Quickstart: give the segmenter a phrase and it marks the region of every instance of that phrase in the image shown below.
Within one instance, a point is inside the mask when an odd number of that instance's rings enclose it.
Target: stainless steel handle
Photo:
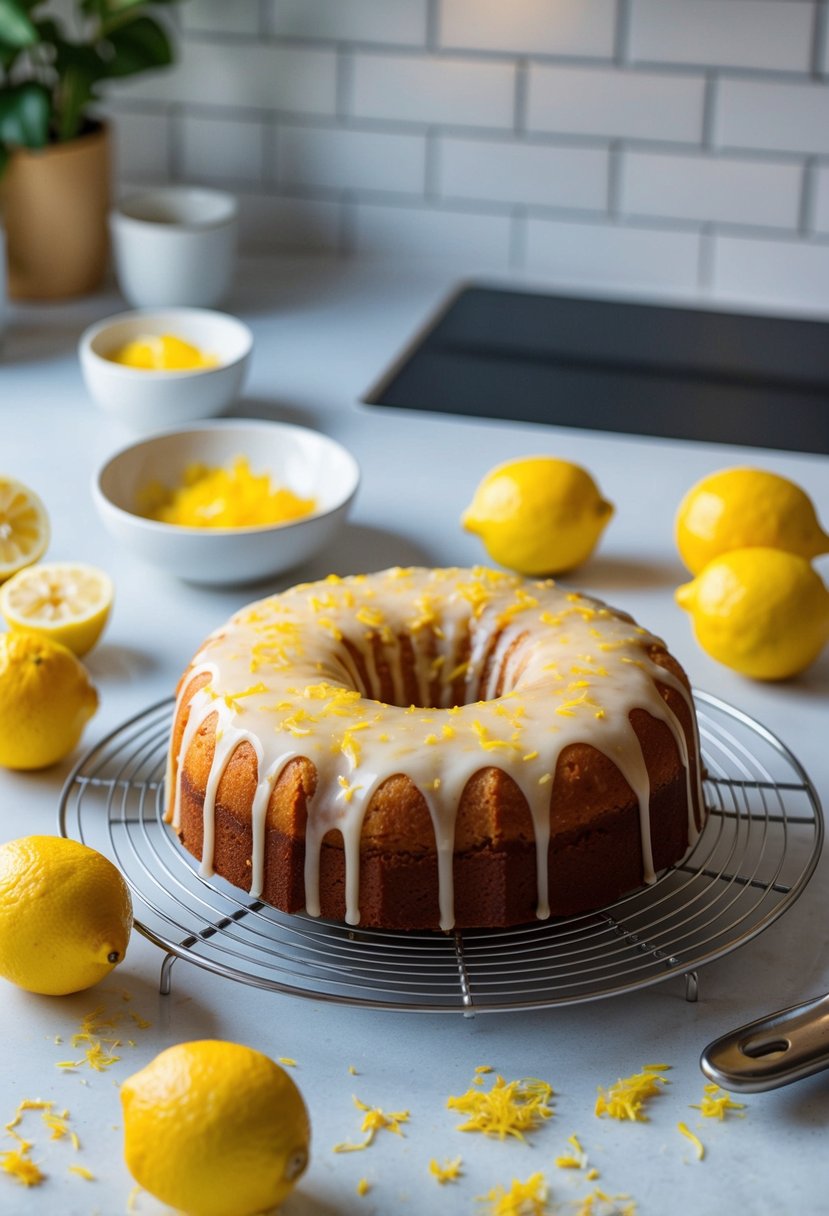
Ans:
[[[761,1018],[723,1036],[708,1045],[701,1055],[700,1064],[705,1075],[725,1089],[741,1092],[758,1092],[783,1086],[829,1067],[829,995],[824,995]]]

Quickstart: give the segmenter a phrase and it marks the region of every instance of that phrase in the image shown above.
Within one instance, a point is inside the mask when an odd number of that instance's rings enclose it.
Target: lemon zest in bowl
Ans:
[[[616,1120],[647,1121],[648,1117],[644,1111],[644,1103],[658,1094],[669,1081],[663,1074],[671,1066],[663,1064],[646,1065],[639,1073],[620,1080],[606,1089],[599,1087],[597,1100],[594,1113],[599,1117],[605,1114]]]
[[[145,371],[192,371],[207,370],[219,366],[219,359],[216,355],[203,352],[200,348],[174,334],[148,335],[138,335],[105,357],[109,360],[122,366]]]
[[[138,494],[138,512],[146,518],[178,526],[204,528],[240,528],[288,523],[311,514],[317,507],[316,498],[303,498],[287,487],[275,485],[268,473],[253,473],[247,456],[239,455],[226,467],[213,467],[200,463],[192,463],[184,469],[181,484],[171,489],[156,481],[148,482]]]
[[[503,1140],[509,1135],[524,1141],[526,1132],[533,1131],[554,1113],[549,1104],[554,1092],[549,1084],[534,1077],[507,1082],[498,1074],[491,1089],[487,1091],[480,1087],[480,1074],[469,1090],[463,1094],[447,1098],[447,1107],[468,1116],[467,1121],[458,1126],[458,1130],[476,1132]]]

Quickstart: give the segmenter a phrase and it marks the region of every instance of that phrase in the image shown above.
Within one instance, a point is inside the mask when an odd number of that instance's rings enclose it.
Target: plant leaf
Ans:
[[[61,40],[56,43],[56,58],[55,65],[58,75],[58,80],[55,121],[58,139],[62,141],[70,140],[79,134],[83,122],[85,108],[95,95],[95,86],[106,74],[106,67],[97,52],[90,47]]]
[[[106,75],[110,77],[120,77],[167,65],[173,62],[173,49],[165,31],[159,23],[146,16],[140,16],[114,30],[106,39],[110,52],[108,56],[102,46]]]
[[[51,106],[50,94],[45,87],[33,82],[25,82],[0,91],[0,145],[42,148],[48,141]]]
[[[36,28],[29,16],[25,5],[18,0],[0,0],[0,39],[8,46],[20,49],[34,44],[38,40]]]

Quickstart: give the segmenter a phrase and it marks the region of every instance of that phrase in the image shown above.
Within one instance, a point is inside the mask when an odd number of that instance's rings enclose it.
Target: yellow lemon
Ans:
[[[0,476],[0,581],[8,578],[18,570],[37,561],[46,550],[50,536],[50,527],[45,507],[36,493],[13,478]]]
[[[748,547],[766,547],[780,549],[811,559],[829,550],[829,537],[819,524],[813,503],[801,488],[786,478],[762,469],[739,467],[717,471],[695,484],[684,497],[678,509],[675,526],[676,542],[681,558],[692,574],[698,574],[708,562],[722,553]]]
[[[43,563],[21,570],[0,587],[0,611],[11,628],[44,636],[67,647],[79,656],[88,652],[98,640],[107,622],[113,602],[113,584],[102,570],[85,564],[60,562],[56,563]]]
[[[160,1053],[147,1067],[127,1079],[121,1087],[127,1166],[139,1184],[164,1203],[194,1216],[248,1216],[268,1210],[286,1198],[307,1166],[311,1128],[304,1102],[292,1078],[267,1056],[248,1047],[230,1042],[204,1040],[178,1044]]]
[[[14,632],[0,635],[0,766],[15,769],[34,769],[46,767],[60,760],[76,746],[86,723],[97,710],[98,697],[85,669],[72,652],[58,643],[31,634]]]
[[[829,639],[829,592],[806,558],[782,550],[758,547],[735,550],[713,559],[695,579],[677,589],[676,601],[691,614],[695,636],[703,649],[713,658],[744,675],[761,680],[781,680],[803,671],[819,654]]]
[[[461,518],[464,529],[480,536],[489,555],[500,564],[521,574],[540,576],[560,573],[580,565],[591,555],[614,510],[613,506],[603,498],[594,480],[586,470],[568,461],[546,456],[536,456],[509,461],[490,470],[477,487],[472,502]]]
[[[0,845],[0,975],[26,990],[47,995],[62,995],[87,989],[106,977],[125,955],[132,925],[132,909],[129,891],[120,871],[103,855],[79,842],[59,837],[34,835]]]

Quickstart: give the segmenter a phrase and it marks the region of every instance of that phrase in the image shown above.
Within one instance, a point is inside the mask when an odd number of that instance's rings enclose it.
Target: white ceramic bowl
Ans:
[[[90,395],[104,411],[123,422],[134,432],[145,434],[218,415],[239,396],[249,362],[253,343],[251,331],[239,319],[223,313],[200,309],[178,308],[158,310],[136,310],[111,317],[89,327],[80,337],[79,354],[82,371]],[[219,359],[218,367],[196,371],[152,371],[123,366],[112,361],[110,356],[127,343],[143,335],[174,334]]]
[[[158,434],[121,449],[108,459],[93,480],[93,496],[104,525],[116,539],[146,561],[187,581],[212,585],[230,585],[260,580],[298,565],[328,544],[342,527],[359,483],[359,467],[350,453],[337,442],[314,430],[275,422],[228,420]],[[147,484],[156,480],[172,487],[181,484],[184,470],[196,461],[212,467],[226,467],[239,455],[247,456],[254,472],[268,471],[274,484],[286,486],[301,496],[316,498],[318,508],[309,516],[286,524],[239,528],[201,528],[178,526],[147,519],[136,512],[139,498]]]

